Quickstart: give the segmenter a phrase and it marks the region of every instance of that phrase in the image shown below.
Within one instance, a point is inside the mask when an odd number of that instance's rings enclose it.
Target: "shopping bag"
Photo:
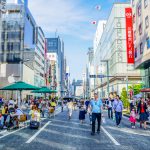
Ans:
[[[54,108],[52,107],[50,107],[49,111],[50,113],[54,113]]]
[[[103,116],[102,118],[102,123],[105,124],[106,122],[106,120]]]
[[[25,122],[27,119],[27,115],[25,114],[21,115],[20,116],[19,122]]]
[[[113,121],[117,120],[115,119],[115,115],[113,115]]]

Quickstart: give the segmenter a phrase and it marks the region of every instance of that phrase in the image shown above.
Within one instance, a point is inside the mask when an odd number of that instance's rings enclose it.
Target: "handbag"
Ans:
[[[54,113],[54,108],[52,107],[50,107],[49,111],[50,113]]]
[[[19,122],[23,122],[27,121],[27,115],[25,114],[24,113],[21,109],[18,108],[18,110],[19,110],[24,114],[20,115],[19,116]]]
[[[147,110],[146,113],[147,117],[149,117],[149,112]]]
[[[25,122],[27,119],[27,115],[25,114],[24,114],[20,115],[19,123],[20,122]]]

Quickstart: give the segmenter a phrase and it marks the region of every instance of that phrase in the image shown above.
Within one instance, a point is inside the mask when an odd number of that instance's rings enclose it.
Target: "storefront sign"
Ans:
[[[57,54],[55,53],[47,53],[47,59],[51,61],[56,61],[57,59]]]
[[[125,8],[126,25],[126,40],[127,54],[127,63],[130,64],[134,64],[134,52],[133,37],[133,32],[132,17],[132,9],[130,8]]]

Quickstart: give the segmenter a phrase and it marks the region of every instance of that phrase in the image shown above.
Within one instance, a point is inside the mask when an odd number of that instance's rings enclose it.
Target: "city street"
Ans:
[[[7,132],[3,130],[0,134],[0,149],[11,150],[28,150],[33,149],[42,150],[40,149],[49,150],[49,149],[54,150],[91,150],[91,149],[96,150],[100,149],[105,150],[148,150],[148,148],[150,137],[150,130],[145,131],[139,128],[139,123],[136,129],[131,129],[127,118],[124,117],[122,123],[121,128],[116,128],[113,120],[108,120],[106,115],[106,123],[102,125],[101,130],[101,135],[96,134],[94,137],[90,135],[91,131],[87,115],[85,124],[80,124],[78,118],[78,111],[74,111],[72,119],[68,122],[67,115],[67,111],[62,112],[61,114],[60,109],[54,119],[49,119],[42,120],[41,128],[38,130],[32,130],[27,127],[27,128],[20,129],[16,131]]]

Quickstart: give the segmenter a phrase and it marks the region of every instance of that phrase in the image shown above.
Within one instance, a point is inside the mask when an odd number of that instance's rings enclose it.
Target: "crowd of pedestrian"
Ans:
[[[80,100],[80,104],[78,105],[79,109],[79,119],[80,123],[84,123],[85,117],[86,119],[86,113],[88,116],[90,121],[91,127],[91,135],[95,135],[96,132],[96,130],[99,135],[100,131],[101,122],[104,122],[105,119],[103,115],[104,108],[106,109],[107,107],[108,114],[108,118],[114,120],[115,122],[116,127],[120,128],[121,120],[122,120],[123,112],[124,108],[123,103],[119,95],[117,95],[113,98],[110,98],[110,97],[106,100],[105,101],[105,106],[103,100],[99,98],[97,93],[95,93],[93,99],[84,100]],[[147,103],[144,98],[140,98],[139,101],[136,102],[136,104],[130,103],[130,110],[129,119],[129,123],[131,123],[131,128],[135,129],[137,120],[140,122],[140,128],[144,127],[144,130],[148,129],[147,128],[147,123],[149,115]],[[67,104],[68,110],[68,117],[70,121],[73,111],[73,101],[69,101]],[[97,120],[97,130],[95,129],[96,123]],[[141,125],[145,124],[144,125],[144,126]]]
[[[4,98],[0,97],[0,129],[8,129],[12,128],[14,129],[19,128],[19,122],[22,122],[27,120],[28,118],[32,120],[36,120],[36,121],[40,122],[40,118],[43,117],[49,117],[50,115],[55,113],[55,108],[57,104],[56,99],[54,98],[50,100],[41,98],[35,98],[31,97],[28,101],[27,99],[23,101],[20,107],[18,107],[17,102],[17,100],[13,100],[12,98],[9,100],[5,100]]]

